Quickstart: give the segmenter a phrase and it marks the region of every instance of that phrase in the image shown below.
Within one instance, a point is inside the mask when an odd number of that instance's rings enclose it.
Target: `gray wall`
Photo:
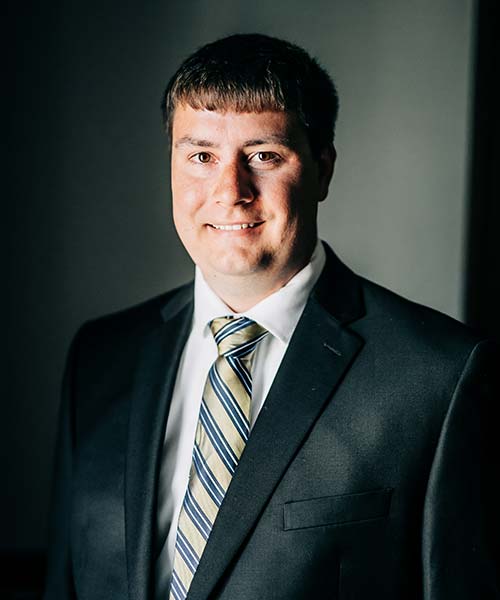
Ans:
[[[7,416],[2,425],[2,467],[7,483],[1,527],[3,547],[40,547],[44,545],[60,379],[69,340],[83,320],[135,303],[191,278],[191,263],[177,240],[170,219],[169,176],[166,142],[161,130],[159,103],[164,85],[180,60],[200,44],[229,33],[257,31],[284,37],[303,45],[334,75],[342,99],[337,144],[339,157],[330,196],[321,208],[320,233],[354,269],[408,296],[455,316],[461,316],[462,275],[473,13],[473,0],[351,0],[298,2],[184,0],[163,2],[89,4],[69,2],[19,15],[19,98],[11,116],[15,139],[14,195],[7,210],[10,251],[15,260],[8,271],[7,368]]]

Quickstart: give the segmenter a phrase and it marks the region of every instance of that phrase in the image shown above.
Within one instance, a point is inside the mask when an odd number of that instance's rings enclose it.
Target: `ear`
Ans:
[[[323,148],[317,161],[318,165],[318,173],[320,188],[320,201],[323,201],[327,196],[330,182],[332,178],[337,154],[333,142]]]

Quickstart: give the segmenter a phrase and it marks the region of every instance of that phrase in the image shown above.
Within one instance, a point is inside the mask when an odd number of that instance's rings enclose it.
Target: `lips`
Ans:
[[[249,228],[254,228],[262,224],[262,222],[250,222],[248,223],[221,224],[211,223],[210,222],[209,226],[216,230],[229,231],[234,231],[243,230]]]

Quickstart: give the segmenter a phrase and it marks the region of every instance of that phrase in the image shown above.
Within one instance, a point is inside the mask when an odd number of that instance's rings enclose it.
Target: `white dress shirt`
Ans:
[[[173,565],[178,519],[187,486],[195,435],[202,395],[209,369],[219,354],[209,326],[210,321],[217,317],[232,315],[241,316],[230,309],[212,290],[205,281],[200,270],[196,267],[194,294],[194,311],[191,331],[181,356],[169,412],[162,455],[158,492],[157,526],[158,554],[156,565],[156,598],[163,600],[168,597],[168,587]],[[250,427],[252,428],[261,409],[309,296],[324,266],[326,258],[322,243],[318,240],[310,262],[283,287],[246,311],[244,315],[266,328],[270,333],[258,344],[254,357],[252,369],[252,398]]]

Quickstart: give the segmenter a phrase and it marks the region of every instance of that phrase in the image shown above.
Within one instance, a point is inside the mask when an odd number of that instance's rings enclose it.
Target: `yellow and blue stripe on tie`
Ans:
[[[179,518],[172,576],[170,587],[170,600],[184,600],[187,594],[221,505],[249,436],[252,389],[251,366],[254,353],[258,343],[268,334],[267,330],[248,318],[221,317],[213,320],[210,326],[218,347],[219,356],[210,369],[204,389],[196,432],[189,483]]]

